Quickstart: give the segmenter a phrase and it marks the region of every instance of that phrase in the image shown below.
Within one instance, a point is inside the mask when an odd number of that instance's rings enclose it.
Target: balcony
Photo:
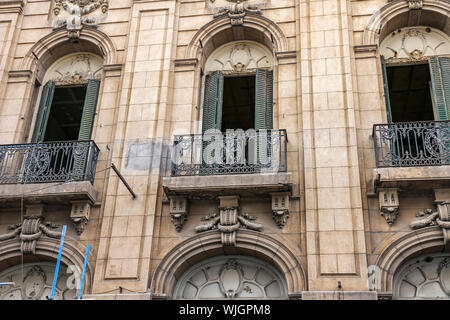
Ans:
[[[63,201],[88,199],[95,203],[96,193],[93,187],[99,149],[93,141],[61,141],[57,142],[34,143],[26,144],[0,145],[0,202],[15,201],[23,197],[34,201],[54,199]]]
[[[374,180],[379,184],[384,186],[397,187],[407,186],[413,182],[417,188],[420,184],[424,187],[433,186],[447,187],[450,180],[450,139],[450,121],[421,121],[419,122],[406,122],[374,125],[373,130],[373,138],[377,169],[374,170]]]
[[[163,185],[167,195],[184,195],[212,197],[226,193],[246,195],[263,194],[289,190],[289,175],[287,171],[287,145],[288,141],[286,130],[265,130],[231,131],[224,133],[217,132],[213,134],[183,135],[175,136],[172,155],[171,177],[163,178]]]

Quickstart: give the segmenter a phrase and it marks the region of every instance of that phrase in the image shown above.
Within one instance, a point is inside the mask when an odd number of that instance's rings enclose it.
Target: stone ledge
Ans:
[[[56,182],[50,183],[16,184],[0,184],[0,203],[4,206],[9,203],[16,203],[23,198],[25,202],[30,202],[43,201],[46,203],[67,203],[68,201],[79,200],[90,200],[93,205],[97,199],[97,192],[92,184],[88,181],[70,181],[72,182],[60,183]]]
[[[301,294],[303,300],[377,300],[377,292],[373,291],[303,291]]]
[[[433,166],[411,167],[399,167],[379,168],[375,168],[373,172],[373,180],[376,187],[406,187],[413,185],[416,187],[450,187],[450,166],[446,165],[444,166]]]
[[[152,295],[149,291],[149,293],[139,293],[117,294],[90,294],[84,295],[82,296],[82,300],[150,300],[152,299]]]
[[[192,198],[213,198],[219,195],[226,195],[228,194],[246,196],[255,196],[268,195],[273,192],[287,191],[291,191],[291,183],[289,183],[290,173],[281,172],[283,173],[240,174],[224,175],[194,176],[170,177],[163,178],[163,186],[167,196],[180,195],[186,195]]]

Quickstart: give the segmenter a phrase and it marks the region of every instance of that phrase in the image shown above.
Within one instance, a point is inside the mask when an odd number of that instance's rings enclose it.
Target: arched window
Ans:
[[[273,60],[271,52],[263,45],[252,41],[234,41],[221,46],[210,55],[205,65],[205,83],[204,88],[202,133],[213,128],[224,132],[228,129],[257,129],[273,129]]]
[[[287,287],[284,279],[280,273],[272,266],[264,262],[254,258],[239,256],[222,256],[203,261],[189,269],[181,278],[176,285],[173,296],[174,299],[287,299]]]
[[[394,276],[393,299],[450,299],[450,254],[435,254],[421,256],[407,261]]]
[[[0,273],[0,283],[11,283],[10,285],[0,286],[0,300],[46,300],[51,294],[52,286],[54,278],[55,264],[41,262],[43,263],[30,263],[22,265],[18,265],[7,269]],[[74,270],[65,266],[61,265],[58,279],[55,291],[54,300],[66,300],[75,299],[77,292],[76,288],[77,286]]]
[[[88,53],[77,53],[63,57],[54,63],[45,74],[42,91],[35,122],[32,138],[32,142],[62,141],[79,140],[89,140],[91,136],[98,95],[102,65],[102,59],[95,55]]]
[[[398,29],[386,36],[380,45],[380,52],[382,59],[382,67],[388,122],[425,121],[433,120],[444,121],[450,119],[450,38],[440,30],[424,26],[404,28]]]

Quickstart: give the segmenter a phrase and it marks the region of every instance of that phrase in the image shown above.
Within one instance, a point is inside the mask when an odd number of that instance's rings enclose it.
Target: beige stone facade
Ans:
[[[239,2],[228,0],[94,0],[3,0],[0,5],[0,282],[16,282],[0,288],[0,298],[33,298],[13,294],[27,283],[9,276],[23,256],[26,263],[42,264],[41,275],[57,259],[61,225],[68,225],[62,263],[81,272],[87,244],[91,246],[83,293],[85,299],[151,299],[206,298],[214,292],[234,292],[221,298],[239,297],[245,284],[263,293],[255,298],[316,299],[450,298],[450,210],[450,174],[448,164],[448,133],[444,127],[436,162],[376,164],[382,147],[373,145],[380,136],[373,125],[390,123],[386,105],[380,47],[413,48],[399,57],[393,55],[387,66],[427,63],[430,57],[450,56],[449,2],[440,0],[356,0],[247,0]],[[280,151],[284,169],[267,172],[212,171],[185,175],[175,174],[171,156],[177,135],[201,134],[205,124],[206,76],[218,70],[226,74],[253,76],[257,68],[273,71],[272,129],[286,133],[287,140]],[[50,180],[37,168],[33,179],[27,181],[28,155],[39,164],[56,165],[57,150],[46,161],[27,149],[20,157],[10,151],[31,146],[40,147],[44,141],[34,139],[39,132],[40,110],[48,81],[56,83],[55,99],[69,88],[99,83],[89,139],[98,147],[98,155],[85,161],[82,180],[69,175]],[[402,281],[413,258],[429,261],[428,256],[435,258],[439,288],[413,292]],[[217,266],[223,260],[216,291],[209,289],[190,296],[186,285],[202,266]],[[427,42],[435,50],[422,55],[420,38],[400,38],[383,47],[381,43],[401,29],[432,28],[438,36]],[[280,286],[270,289],[259,282],[242,278],[250,268],[264,269]],[[19,161],[26,163],[14,179],[7,179]],[[71,287],[57,289],[66,299],[75,297]],[[242,276],[235,288],[224,279]],[[76,167],[81,157],[73,152],[63,157],[72,157]],[[36,219],[33,233],[24,227]],[[450,85],[445,97],[450,111]],[[416,280],[417,289],[429,282]],[[93,161],[95,176],[88,177]],[[29,241],[26,232],[37,237]],[[424,218],[423,224],[410,224]]]

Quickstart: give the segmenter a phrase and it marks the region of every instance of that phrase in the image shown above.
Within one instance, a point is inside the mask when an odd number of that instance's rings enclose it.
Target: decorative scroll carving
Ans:
[[[0,241],[3,241],[16,238],[18,236],[21,241],[21,252],[25,254],[35,254],[36,245],[37,241],[41,238],[43,234],[49,237],[56,238],[60,238],[62,234],[61,232],[51,230],[51,228],[56,228],[57,226],[49,222],[43,224],[43,216],[26,216],[21,224],[10,225],[8,229],[14,231],[1,235],[0,236]]]
[[[55,18],[52,25],[56,28],[65,26],[68,32],[68,37],[71,39],[78,39],[83,25],[93,26],[97,26],[104,17],[109,7],[108,0],[55,0],[55,5],[53,11]],[[95,12],[100,8],[101,13],[94,15],[90,15]]]
[[[391,226],[396,220],[398,215],[399,209],[398,189],[394,188],[388,189],[380,189],[379,192],[380,214],[385,218],[387,223]]]
[[[210,7],[214,13],[214,18],[220,17],[224,15],[229,15],[231,25],[236,26],[244,24],[244,19],[247,13],[251,13],[260,14],[262,13],[261,9],[265,6],[265,1],[233,0],[217,0],[219,1],[209,0]]]
[[[444,243],[446,244],[450,242],[450,202],[437,202],[437,210],[433,212],[433,209],[428,209],[421,211],[416,214],[417,219],[416,219],[409,224],[410,228],[414,229],[418,229],[429,226],[438,226],[443,229],[444,237]]]
[[[241,228],[258,231],[262,231],[263,225],[253,222],[256,218],[247,214],[239,213],[239,208],[237,201],[233,204],[233,200],[227,202],[228,206],[223,206],[226,200],[221,199],[221,204],[219,207],[220,212],[211,214],[201,219],[205,221],[209,222],[195,227],[195,232],[202,232],[210,230],[217,229],[222,233],[222,244],[226,246],[236,246],[236,232]],[[235,198],[233,197],[219,197],[222,198]]]

